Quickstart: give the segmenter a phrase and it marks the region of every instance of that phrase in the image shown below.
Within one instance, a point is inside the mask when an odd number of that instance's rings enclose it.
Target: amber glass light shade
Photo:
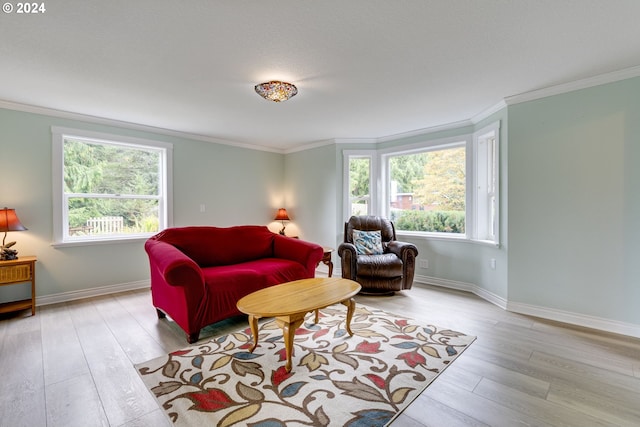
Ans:
[[[19,231],[28,230],[21,223],[14,210],[14,209],[5,208],[0,210],[0,232],[4,232],[2,243],[2,247],[0,249],[0,260],[10,260],[17,259],[17,251],[11,248],[16,242],[10,242],[7,246],[6,243],[7,231]]]
[[[276,102],[282,102],[287,100],[294,96],[298,93],[296,86],[290,83],[279,81],[268,81],[270,82],[261,83],[255,86],[254,88],[257,93],[264,98]]]
[[[273,219],[282,221],[286,220],[290,220],[290,219],[285,208],[279,208],[276,215],[277,216]]]
[[[277,212],[276,217],[273,219],[281,221],[282,225],[282,228],[278,234],[285,235],[285,231],[286,225],[285,227],[284,221],[289,221],[290,219],[285,208],[279,208]]]
[[[4,247],[7,231],[23,231],[28,229],[21,224],[21,223],[15,212],[15,209],[10,209],[5,207],[4,209],[0,209],[0,232],[5,232],[3,240],[3,245]]]

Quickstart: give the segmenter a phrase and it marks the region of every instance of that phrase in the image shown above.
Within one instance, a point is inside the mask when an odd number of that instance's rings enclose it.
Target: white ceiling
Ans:
[[[640,0],[227,0],[44,0],[46,12],[39,14],[0,13],[0,100],[144,125],[269,149],[286,151],[313,142],[337,138],[381,138],[470,119],[511,96],[640,65]],[[272,103],[254,93],[254,84],[272,79],[286,80],[297,85],[299,94],[285,103]]]

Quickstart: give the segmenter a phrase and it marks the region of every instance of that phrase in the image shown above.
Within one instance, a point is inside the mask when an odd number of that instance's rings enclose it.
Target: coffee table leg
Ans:
[[[353,334],[351,330],[350,325],[355,309],[356,304],[354,299],[350,297],[350,299],[340,302],[347,307],[346,325],[346,329],[350,336],[354,335]]]
[[[252,334],[253,340],[253,344],[249,351],[253,352],[257,346],[258,340],[258,319],[260,318],[252,315],[249,315],[248,318]]]
[[[302,324],[306,313],[298,313],[293,315],[277,317],[276,320],[277,324],[283,329],[283,336],[285,345],[286,357],[286,361],[285,370],[289,373],[292,369],[292,363],[291,359],[292,355],[294,338],[296,329]]]

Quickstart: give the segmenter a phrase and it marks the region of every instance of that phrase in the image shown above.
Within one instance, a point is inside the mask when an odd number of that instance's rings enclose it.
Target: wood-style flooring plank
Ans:
[[[398,427],[408,425],[436,427],[442,426],[451,427],[489,427],[489,425],[462,413],[427,396],[422,393],[397,419],[393,425]],[[411,423],[406,422],[408,417]]]
[[[152,304],[151,295],[149,291],[132,291],[119,294],[113,296],[129,313],[146,332],[163,348],[166,353],[185,347],[187,343],[185,334],[171,321],[162,321],[157,318],[156,311]]]
[[[428,397],[438,402],[443,405],[477,420],[491,426],[500,427],[526,426],[533,427],[548,427],[553,425],[528,414],[520,412],[502,404],[486,398],[473,392],[469,392],[460,388],[455,384],[451,383],[445,378],[437,378],[423,393]]]
[[[418,284],[410,290],[383,297],[357,295],[356,302],[430,324],[477,336],[477,340],[396,418],[391,427],[460,426],[640,426],[640,340],[508,312],[468,293]],[[36,316],[32,317],[27,312],[0,320],[0,426],[46,427],[84,425],[118,427],[167,427],[171,424],[141,380],[134,367],[135,363],[188,346],[184,333],[170,318],[158,320],[147,289],[38,308]],[[247,317],[239,316],[204,328],[199,342],[247,327]]]
[[[72,320],[65,304],[56,304],[39,308],[38,317],[41,323],[44,370],[44,380],[46,385],[52,384],[89,373],[89,369]]]
[[[45,388],[43,370],[41,335],[39,325],[39,318],[35,316],[19,317],[4,320],[5,324],[2,351],[0,358],[0,426],[14,427],[46,426],[45,401]]]
[[[549,401],[605,421],[612,425],[626,427],[636,427],[640,425],[640,401],[637,394],[634,396],[628,396],[623,400],[603,394],[577,388],[573,384],[560,380],[556,380],[552,384],[548,399]]]
[[[170,427],[173,425],[165,415],[162,410],[158,409],[139,418],[130,421],[118,427]]]
[[[69,303],[69,309],[101,401],[111,426],[117,426],[138,418],[151,412],[157,408],[157,404],[143,383],[133,365],[96,308],[93,299],[88,301],[73,303]]]
[[[115,297],[107,296],[94,301],[94,305],[122,349],[134,365],[166,354],[163,348],[150,336],[127,310],[119,303]]]
[[[522,414],[526,414],[530,416],[541,420],[551,425],[558,427],[602,427],[607,426],[611,427],[613,424],[588,415],[584,413],[562,405],[557,404],[542,398],[536,398],[526,393],[491,380],[484,377],[473,393],[482,396]]]
[[[109,423],[91,375],[87,373],[80,376],[74,376],[66,380],[50,384],[46,388],[47,414],[47,427],[108,427]]]

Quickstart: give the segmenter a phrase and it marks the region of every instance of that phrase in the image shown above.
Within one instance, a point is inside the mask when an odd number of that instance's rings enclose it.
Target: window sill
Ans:
[[[145,236],[138,235],[130,237],[119,237],[91,240],[79,240],[67,241],[53,242],[52,245],[55,248],[73,247],[86,246],[94,246],[105,245],[118,244],[137,243],[146,241],[146,240],[153,235]]]
[[[471,239],[464,235],[450,235],[443,233],[425,233],[406,231],[396,230],[397,236],[407,237],[412,239],[451,242],[462,242],[497,248],[499,248],[500,244],[494,241]]]

